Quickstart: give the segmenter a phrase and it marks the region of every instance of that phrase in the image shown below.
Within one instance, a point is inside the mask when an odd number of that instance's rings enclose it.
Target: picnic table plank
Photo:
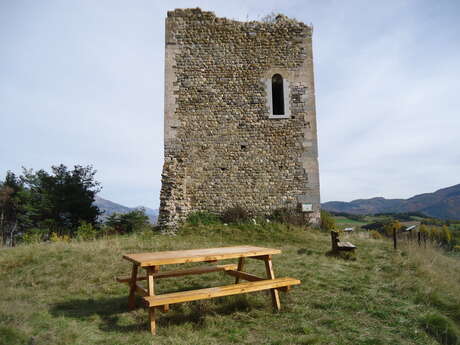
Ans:
[[[253,282],[234,284],[223,286],[186,291],[150,296],[145,296],[144,298],[148,303],[150,307],[160,306],[166,304],[170,304],[193,301],[212,298],[232,295],[279,288],[289,285],[295,285],[300,284],[300,280],[292,278],[286,277],[282,278],[269,279]]]
[[[262,256],[282,253],[281,250],[271,248],[267,248],[252,246],[234,246],[230,247],[197,249],[177,251],[168,251],[149,253],[144,253],[126,254],[122,257],[142,267],[146,267],[150,266],[182,263],[229,259],[236,258],[254,256]]]
[[[227,265],[203,266],[199,267],[195,267],[187,269],[177,270],[162,271],[152,274],[155,279],[165,278],[176,277],[187,275],[210,273],[222,271],[233,270],[237,270],[237,264],[225,264]],[[119,282],[127,283],[131,282],[132,278],[115,278]],[[146,275],[141,277],[137,277],[137,281],[147,280]]]
[[[227,270],[226,273],[237,278],[235,284],[237,284],[239,283],[239,279],[243,279],[247,281],[256,281],[265,280],[268,278],[263,278],[238,270]]]

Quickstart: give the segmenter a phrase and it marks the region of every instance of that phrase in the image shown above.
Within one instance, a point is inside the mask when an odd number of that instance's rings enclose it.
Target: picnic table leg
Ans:
[[[264,260],[265,262],[267,278],[270,279],[275,279],[275,278],[271,257],[271,255],[267,255]],[[273,307],[277,310],[280,310],[280,304],[279,293],[277,289],[271,289],[270,292],[271,294]]]
[[[135,296],[137,279],[138,267],[138,265],[133,263],[131,278],[130,283],[130,288],[128,302],[128,308],[130,309],[134,309],[135,307]]]
[[[158,266],[153,266],[151,267],[146,267],[147,275],[148,286],[147,290],[148,296],[153,296],[155,295],[154,290],[154,276],[153,276],[158,270]],[[150,330],[152,335],[156,335],[156,328],[155,311],[155,307],[149,307],[149,316]]]
[[[149,307],[149,316],[150,330],[152,335],[156,335],[156,329],[155,312],[155,307]]]
[[[238,262],[237,271],[241,271],[243,270],[244,262],[244,257],[240,257]],[[235,284],[238,284],[240,279],[240,278],[238,275],[235,280]]]

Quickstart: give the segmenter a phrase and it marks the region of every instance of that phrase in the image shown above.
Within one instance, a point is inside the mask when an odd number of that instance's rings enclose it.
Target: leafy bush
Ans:
[[[227,223],[244,223],[248,222],[251,218],[251,214],[247,210],[240,206],[235,206],[229,208],[222,213],[221,218],[222,222]]]
[[[442,241],[444,245],[449,246],[452,241],[453,235],[452,237],[452,233],[446,225],[445,224],[442,228]]]
[[[401,224],[397,219],[386,224],[384,227],[385,234],[390,237],[394,235],[393,234],[394,232],[398,233],[401,230],[402,226]]]
[[[123,214],[114,213],[108,217],[106,221],[106,225],[114,229],[116,233],[129,233],[141,230],[149,226],[150,225],[148,216],[145,213],[145,209],[137,209],[130,212]]]
[[[191,225],[205,225],[216,224],[220,223],[220,219],[218,215],[209,212],[201,211],[197,211],[199,212],[194,212],[188,215],[187,220],[187,222]]]
[[[382,237],[382,236],[379,232],[375,230],[371,230],[369,233],[370,238],[375,239],[381,239]]]
[[[110,226],[107,224],[102,224],[99,231],[102,236],[107,236],[114,235],[118,232],[117,231],[114,227]]]
[[[437,226],[426,226],[425,224],[421,224],[419,232],[425,237],[423,238],[428,238],[434,243],[441,247],[443,247],[446,249],[452,249],[455,245],[455,241],[453,237],[453,234],[446,225],[441,227]]]
[[[67,235],[60,235],[55,232],[53,232],[50,237],[50,241],[53,242],[70,242],[70,237]]]
[[[299,226],[306,225],[306,222],[303,214],[296,209],[294,208],[290,208],[284,207],[286,208],[281,208],[274,210],[270,217],[271,220],[281,223],[286,224],[298,225]]]
[[[320,226],[322,230],[324,230],[329,231],[334,229],[335,227],[335,221],[331,215],[331,214],[324,210],[321,210],[321,224]]]
[[[95,228],[93,227],[91,223],[86,223],[88,222],[83,221],[77,229],[76,233],[76,237],[80,240],[92,240],[96,238],[97,232]]]
[[[435,313],[430,313],[420,318],[421,325],[426,331],[428,333],[436,339],[439,343],[449,345],[456,345],[460,344],[460,332],[458,328],[453,321],[446,317],[442,315]]]
[[[40,242],[44,240],[48,232],[48,229],[32,228],[27,231],[27,232],[23,234],[22,238],[22,242],[29,244],[36,243]]]

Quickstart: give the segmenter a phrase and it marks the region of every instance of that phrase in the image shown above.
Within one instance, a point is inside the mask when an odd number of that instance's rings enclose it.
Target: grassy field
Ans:
[[[341,216],[336,216],[334,217],[333,217],[336,224],[339,228],[345,227],[348,226],[353,226],[353,227],[365,225],[366,224],[371,222],[366,220],[360,221],[351,219]]]
[[[329,234],[274,224],[262,226],[187,226],[178,236],[165,236],[148,232],[122,237],[115,237],[87,242],[47,243],[0,249],[0,344],[198,344],[368,344],[460,344],[460,261],[444,256],[432,248],[420,249],[410,247],[394,252],[388,241],[371,239],[364,232],[343,236],[358,246],[356,261],[325,256],[330,247]],[[273,314],[269,296],[263,292],[174,305],[168,313],[158,312],[158,335],[153,339],[148,331],[146,310],[139,308],[131,312],[127,311],[127,286],[116,282],[114,277],[128,275],[131,266],[121,258],[122,253],[249,244],[279,248],[284,252],[273,257],[276,275],[299,278],[303,283],[286,294],[281,294],[282,311]],[[158,293],[233,283],[235,279],[220,273],[159,280]],[[247,272],[263,273],[262,261],[248,261]]]

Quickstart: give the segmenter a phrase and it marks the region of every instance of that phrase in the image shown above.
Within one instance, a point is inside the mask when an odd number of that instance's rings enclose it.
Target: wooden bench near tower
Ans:
[[[331,231],[331,232],[332,252],[347,251],[351,251],[353,252],[356,248],[356,246],[349,242],[340,242],[339,235],[340,234],[336,231]]]
[[[164,311],[168,311],[170,304],[200,300],[266,290],[270,290],[271,300],[275,310],[280,310],[279,291],[288,291],[291,286],[300,284],[299,280],[287,277],[283,278],[275,278],[272,261],[272,255],[282,253],[277,249],[256,247],[252,246],[236,246],[230,247],[158,252],[152,253],[126,254],[123,258],[132,262],[132,273],[130,278],[117,278],[117,281],[127,283],[130,287],[128,301],[129,308],[135,308],[135,294],[141,295],[149,308],[150,329],[152,334],[156,334],[155,308],[160,308]],[[221,271],[236,278],[235,283],[230,285],[156,295],[154,285],[155,279],[207,273]],[[214,265],[207,265],[189,269],[159,272],[160,265],[175,264],[195,262],[215,262],[219,260],[232,259],[238,258],[238,264]],[[266,277],[262,278],[243,271],[244,262],[245,258],[261,260],[265,263]],[[145,268],[146,276],[138,277],[138,267]],[[147,280],[147,288],[140,286],[137,282]],[[240,283],[240,279],[247,282]]]

